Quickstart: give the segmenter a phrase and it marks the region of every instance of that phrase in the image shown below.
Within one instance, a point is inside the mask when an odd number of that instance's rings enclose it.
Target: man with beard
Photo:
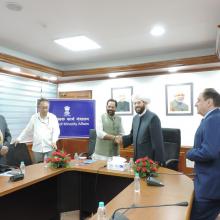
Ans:
[[[132,127],[131,131],[129,135],[122,136],[121,139],[117,137],[116,142],[122,142],[125,147],[133,144],[134,148],[134,160],[148,156],[150,158],[156,161],[160,164],[163,164],[165,160],[164,146],[161,125],[160,120],[156,114],[148,110],[147,104],[149,104],[150,100],[142,95],[135,95],[132,100],[134,105],[135,110],[137,114],[133,117]]]
[[[106,113],[102,114],[102,115],[98,123],[96,128],[97,136],[96,140],[95,151],[92,157],[94,159],[102,160],[106,160],[110,157],[119,155],[119,145],[115,141],[117,135],[119,135],[123,134],[123,130],[122,126],[121,119],[118,115],[114,115],[117,107],[117,101],[113,99],[109,99],[107,102],[106,109]]]

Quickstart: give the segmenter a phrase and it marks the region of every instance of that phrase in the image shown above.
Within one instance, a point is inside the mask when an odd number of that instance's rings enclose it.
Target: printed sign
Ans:
[[[89,130],[95,128],[95,100],[86,100],[56,99],[50,99],[49,102],[50,102],[50,106],[49,111],[57,116],[60,128],[61,133],[60,134],[60,138],[79,137],[89,137]]]

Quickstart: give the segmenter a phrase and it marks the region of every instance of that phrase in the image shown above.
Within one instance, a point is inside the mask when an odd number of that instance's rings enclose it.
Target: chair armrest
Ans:
[[[88,152],[81,152],[79,155],[79,157],[83,157],[84,156],[88,157]]]
[[[178,166],[179,160],[177,159],[170,159],[165,162],[165,166],[170,169],[177,170],[178,172]]]

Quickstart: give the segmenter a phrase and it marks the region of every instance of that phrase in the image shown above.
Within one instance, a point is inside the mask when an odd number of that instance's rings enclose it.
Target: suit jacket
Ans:
[[[195,134],[194,145],[193,149],[187,153],[187,158],[195,162],[195,169],[196,175],[194,181],[195,194],[195,198],[197,201],[216,200],[220,200],[220,109],[215,109],[203,119],[200,125]]]
[[[156,114],[148,110],[147,110],[145,114],[144,115],[140,117],[139,115],[134,116],[132,124],[132,129],[129,135],[123,136],[123,141],[124,147],[133,144],[134,148],[134,158],[135,160],[139,158],[141,158],[147,156],[152,159],[161,163],[163,163],[165,160],[164,148],[163,139],[160,120]]]
[[[1,115],[0,116],[0,130],[2,134],[3,137],[3,141],[0,142],[0,150],[2,146],[9,146],[11,141],[11,135],[6,122],[5,118]],[[5,162],[4,158],[0,155],[0,163],[5,163]]]

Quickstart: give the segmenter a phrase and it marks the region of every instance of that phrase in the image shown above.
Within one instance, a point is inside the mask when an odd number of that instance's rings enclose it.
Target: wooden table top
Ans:
[[[126,215],[130,220],[147,219],[155,220],[154,219],[176,220],[189,219],[189,218],[193,196],[193,181],[188,177],[175,171],[169,170],[165,168],[159,168],[159,175],[158,179],[164,183],[165,187],[153,187],[147,185],[144,179],[141,180],[141,190],[140,194],[134,193],[133,182],[106,205],[107,215],[109,218],[117,208],[124,207],[128,207],[133,204],[140,205],[155,205],[176,203],[186,201],[191,205],[188,207],[179,207],[175,206],[171,207],[149,208],[137,209],[133,209],[126,212]],[[107,170],[105,161],[96,161],[95,163],[79,166],[73,166],[69,168],[54,169],[50,168],[45,168],[43,163],[31,165],[26,167],[26,172],[25,177],[23,180],[16,182],[9,182],[9,177],[4,176],[0,176],[0,197],[36,183],[58,175],[64,172],[73,171],[93,173],[98,173],[104,175],[109,175],[130,178],[134,178],[134,173],[129,171],[117,171]],[[90,219],[95,220],[96,216]]]

